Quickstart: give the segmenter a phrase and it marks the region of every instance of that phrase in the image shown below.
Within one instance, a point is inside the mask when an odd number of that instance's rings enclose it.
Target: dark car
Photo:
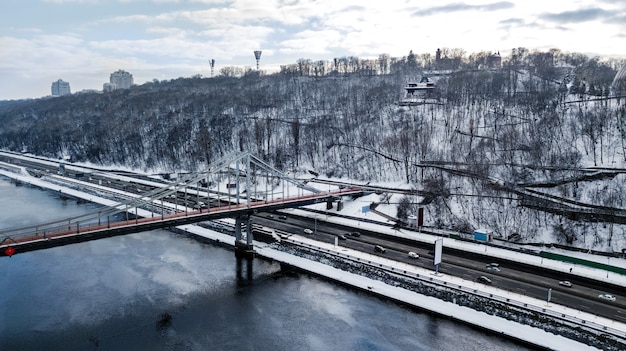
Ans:
[[[278,219],[285,220],[288,218],[284,215],[280,215],[279,214]]]
[[[386,251],[386,249],[380,245],[375,245],[374,249],[376,252],[385,253]]]
[[[487,278],[489,277],[483,276],[479,276],[477,279],[477,281],[485,284],[490,284],[492,283],[491,279]]]
[[[347,234],[354,237],[360,237],[361,235],[360,233],[355,231],[356,232],[351,232]]]

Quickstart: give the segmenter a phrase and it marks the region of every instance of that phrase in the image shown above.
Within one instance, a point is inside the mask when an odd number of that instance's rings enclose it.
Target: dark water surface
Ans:
[[[421,313],[382,299],[304,274],[282,271],[279,264],[256,259],[250,263],[236,260],[233,251],[205,244],[161,230],[157,230],[37,251],[0,258],[0,350],[307,350],[529,350],[508,340],[444,319]],[[28,186],[18,186],[0,177],[0,229],[31,224],[94,211],[98,206],[59,198],[56,194]]]

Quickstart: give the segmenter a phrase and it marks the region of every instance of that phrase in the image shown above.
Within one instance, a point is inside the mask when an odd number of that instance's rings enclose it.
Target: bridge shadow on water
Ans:
[[[253,267],[254,257],[248,254],[235,251],[236,265],[236,284],[238,290],[244,287],[246,287],[252,284],[254,279],[254,274]]]

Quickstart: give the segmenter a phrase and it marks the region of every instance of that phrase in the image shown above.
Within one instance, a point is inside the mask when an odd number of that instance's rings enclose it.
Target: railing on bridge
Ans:
[[[136,216],[132,219],[110,221],[102,222],[100,219],[97,223],[93,222],[68,221],[67,223],[51,222],[38,226],[30,226],[26,228],[18,228],[5,234],[1,247],[71,236],[90,234],[109,231],[115,229],[148,227],[149,223],[155,225],[151,227],[167,227],[185,218],[185,224],[205,220],[211,218],[230,217],[245,210],[250,211],[262,211],[269,208],[274,209],[295,206],[305,203],[311,203],[331,197],[355,194],[362,190],[349,189],[317,194],[303,195],[285,199],[279,199],[267,201],[258,201],[252,204],[232,204],[204,209],[174,212],[166,215],[146,217]]]
[[[269,210],[316,202],[331,197],[359,193],[359,189],[348,189],[332,192],[323,192],[285,175],[248,153],[236,152],[225,156],[209,165],[208,169],[202,172],[190,174],[171,183],[140,194],[128,201],[115,206],[104,207],[95,212],[24,227],[0,230],[0,248],[38,241],[46,241],[64,237],[116,230],[132,227],[140,228],[163,227],[174,225],[184,217],[186,223],[220,217],[228,217],[238,213]]]

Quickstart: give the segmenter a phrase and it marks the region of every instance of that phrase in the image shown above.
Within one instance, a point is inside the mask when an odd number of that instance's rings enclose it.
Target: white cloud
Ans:
[[[316,31],[312,31],[308,30],[295,34],[293,39],[285,40],[280,43],[279,52],[287,54],[302,54],[302,58],[307,58],[306,54],[312,55],[329,54],[331,53],[331,48],[340,46],[342,42],[342,35],[337,31],[332,30]]]
[[[24,17],[18,22],[12,21],[8,11],[0,4],[0,27],[5,36],[0,39],[0,75],[15,74],[25,77],[37,76],[36,72],[80,72],[109,70],[112,61],[118,67],[152,70],[172,72],[177,77],[204,70],[209,57],[215,58],[218,65],[252,66],[255,62],[251,50],[262,49],[265,68],[294,63],[299,58],[326,60],[344,56],[370,57],[385,53],[399,58],[412,50],[416,53],[432,53],[438,47],[458,47],[470,52],[498,50],[504,53],[512,47],[542,48],[557,47],[563,50],[625,57],[626,37],[626,3],[603,0],[577,0],[566,3],[534,0],[441,2],[432,0],[415,2],[399,1],[375,2],[358,0],[268,0],[40,0],[39,4],[45,4],[45,13]],[[0,87],[0,99],[21,97],[23,93]],[[18,2],[13,0],[11,7],[32,5],[32,1]],[[602,14],[610,14],[609,18],[598,18]],[[23,13],[34,12],[24,7]],[[430,12],[432,16],[418,16]]]
[[[101,1],[99,0],[40,0],[44,3],[62,4],[69,3],[77,3],[82,4],[80,3],[91,4],[95,4]]]

